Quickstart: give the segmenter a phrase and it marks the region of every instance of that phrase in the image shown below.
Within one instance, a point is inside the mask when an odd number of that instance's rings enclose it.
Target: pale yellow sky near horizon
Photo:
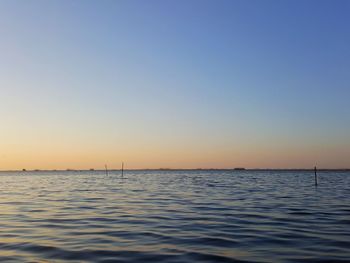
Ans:
[[[43,140],[42,144],[16,143],[1,144],[0,163],[0,170],[41,169],[103,169],[105,164],[111,168],[119,168],[121,161],[125,163],[126,167],[131,169],[156,168],[230,168],[238,167],[253,168],[312,168],[315,164],[321,168],[349,168],[347,160],[350,153],[348,148],[326,146],[322,147],[315,147],[311,150],[307,147],[301,149],[292,145],[262,145],[257,143],[250,145],[226,145],[218,143],[220,145],[200,144],[196,142],[188,142],[176,145],[176,141],[170,141],[162,144],[138,142],[133,144],[127,143],[123,145],[119,143],[109,144],[95,142],[91,144],[82,142],[58,143],[49,143]]]

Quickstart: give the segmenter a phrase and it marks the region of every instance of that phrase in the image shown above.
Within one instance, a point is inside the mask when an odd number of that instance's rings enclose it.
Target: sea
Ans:
[[[126,170],[122,176],[121,171],[115,170],[107,173],[103,171],[48,171],[0,172],[0,262],[210,262],[350,262],[350,171],[318,171],[318,186],[315,186],[314,171],[267,170]]]

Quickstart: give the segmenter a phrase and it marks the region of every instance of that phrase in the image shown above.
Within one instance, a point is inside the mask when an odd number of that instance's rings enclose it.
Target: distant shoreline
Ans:
[[[203,168],[198,168],[194,169],[184,168],[144,168],[142,169],[124,169],[124,171],[231,171],[235,172],[256,171],[313,171],[313,168],[305,169],[307,168],[243,168]],[[24,172],[22,173],[29,172],[104,172],[104,169],[32,169],[28,170],[0,170],[0,172]],[[335,169],[318,168],[317,171],[350,171],[350,168],[333,168]],[[121,169],[117,169],[112,168],[107,171],[121,171]]]

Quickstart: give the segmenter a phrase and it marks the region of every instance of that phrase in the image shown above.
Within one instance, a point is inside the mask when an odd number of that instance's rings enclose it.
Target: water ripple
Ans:
[[[350,172],[320,172],[319,186],[314,188],[312,173],[287,171],[127,171],[124,180],[117,171],[107,176],[102,172],[50,172],[0,173],[0,262],[192,262],[349,262],[350,256]]]

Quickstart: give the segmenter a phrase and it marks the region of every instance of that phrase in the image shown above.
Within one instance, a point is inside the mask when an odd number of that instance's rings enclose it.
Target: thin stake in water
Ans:
[[[122,161],[122,166],[121,171],[122,177],[123,179],[124,167],[124,163]]]
[[[314,169],[315,181],[315,186],[319,185],[318,184],[317,177],[317,168],[315,165]]]
[[[108,172],[107,165],[105,163],[105,168],[106,176],[108,176]]]

